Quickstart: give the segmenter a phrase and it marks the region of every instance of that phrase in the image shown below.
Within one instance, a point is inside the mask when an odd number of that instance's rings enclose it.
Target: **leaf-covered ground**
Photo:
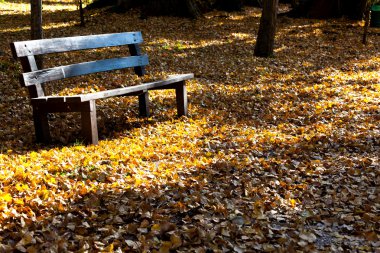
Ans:
[[[77,14],[74,5],[51,2],[44,3],[45,38],[141,30],[145,39],[143,49],[150,57],[149,78],[175,73],[194,72],[196,78],[188,84],[190,117],[176,118],[174,95],[170,92],[152,92],[152,118],[144,119],[138,118],[136,98],[116,98],[98,102],[98,118],[101,140],[98,146],[84,146],[80,140],[78,115],[52,115],[51,120],[53,137],[56,143],[52,145],[38,145],[34,143],[33,124],[26,89],[18,86],[20,63],[11,60],[9,42],[29,39],[28,2],[0,3],[0,112],[2,124],[0,130],[0,252],[96,252],[100,251],[173,252],[376,252],[380,251],[380,163],[380,28],[371,28],[367,47],[361,44],[362,23],[341,19],[329,21],[279,18],[275,57],[267,59],[253,57],[253,51],[260,15],[260,9],[247,8],[241,13],[214,12],[197,21],[170,17],[152,17],[142,21],[134,11],[123,14],[112,14],[99,11],[88,13],[86,28],[76,26]],[[63,92],[84,92],[129,84],[138,80],[129,73],[119,72],[70,80]],[[46,60],[46,65],[64,64],[68,62],[122,55],[127,51],[123,49],[53,56]],[[61,92],[57,85],[49,88],[52,92]]]

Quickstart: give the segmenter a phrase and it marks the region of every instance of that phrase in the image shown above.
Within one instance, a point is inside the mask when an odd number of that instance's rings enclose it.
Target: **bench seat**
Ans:
[[[139,44],[143,42],[141,32],[126,32],[122,33],[81,36],[24,41],[20,41],[11,43],[11,48],[14,58],[20,60],[23,70],[20,79],[20,84],[28,89],[32,107],[35,132],[37,142],[51,142],[48,113],[61,112],[80,112],[83,140],[87,143],[98,144],[98,135],[96,111],[96,100],[119,96],[138,96],[139,114],[146,117],[150,116],[149,105],[149,90],[156,90],[175,89],[177,112],[178,116],[187,116],[187,102],[186,81],[194,77],[193,73],[172,75],[162,80],[138,84],[131,86],[91,93],[66,96],[56,96],[45,93],[44,84],[50,82],[78,76],[130,68],[139,76],[143,76],[146,71],[145,66],[149,64],[148,56],[141,53]],[[101,59],[44,69],[37,64],[36,57],[48,54],[112,47],[128,46],[129,55],[117,58]]]
[[[170,84],[175,84],[186,80],[194,78],[194,74],[190,73],[191,74],[187,74],[169,75],[167,79],[145,83],[140,84],[132,86],[125,87],[86,94],[65,96],[43,96],[35,98],[32,98],[32,103],[36,104],[49,103],[77,103],[106,98],[118,96],[129,95],[136,95],[136,93],[140,93],[145,92],[149,90],[162,89],[175,89],[175,87]]]

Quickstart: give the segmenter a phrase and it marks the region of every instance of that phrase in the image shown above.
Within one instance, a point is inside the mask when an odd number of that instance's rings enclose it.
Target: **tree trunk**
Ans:
[[[37,39],[41,39],[43,38],[42,19],[42,0],[31,0],[31,39],[33,40]],[[37,56],[39,57],[36,57],[37,66],[38,66],[40,70],[43,66],[43,61],[41,56]]]
[[[263,0],[263,6],[262,15],[260,20],[260,24],[258,33],[257,40],[254,52],[255,56],[264,57],[268,57],[273,55],[274,46],[274,42],[276,30],[277,16],[277,12],[278,0]]]
[[[80,20],[80,24],[83,28],[85,25],[84,12],[83,5],[83,1],[81,0],[79,0],[79,8]]]
[[[371,5],[368,3],[365,10],[365,21],[364,30],[363,34],[362,43],[366,45],[367,43],[368,27],[369,27],[370,19]]]

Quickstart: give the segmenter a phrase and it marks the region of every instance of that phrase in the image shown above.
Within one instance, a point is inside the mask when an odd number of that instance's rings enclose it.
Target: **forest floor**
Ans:
[[[288,252],[380,252],[380,108],[380,28],[370,28],[368,46],[361,45],[363,23],[344,19],[322,20],[279,18],[274,58],[256,58],[253,53],[260,15],[258,8],[246,8],[241,12],[228,13],[215,11],[198,20],[169,17],[151,17],[141,20],[136,10],[121,14],[108,13],[102,10],[88,12],[86,27],[77,26],[78,15],[75,6],[56,1],[44,2],[44,30],[45,38],[131,31],[142,31],[145,41],[142,48],[150,57],[149,79],[169,74],[194,72],[196,78],[188,83],[189,117],[176,118],[174,93],[169,91],[151,93],[153,115],[146,119],[138,117],[136,98],[114,98],[98,102],[99,146],[83,145],[80,139],[78,114],[58,114],[51,117],[52,135],[56,143],[47,145],[35,144],[31,110],[26,89],[19,86],[18,79],[21,69],[19,62],[12,60],[9,42],[29,39],[29,4],[22,1],[14,3],[0,2],[0,120],[0,252],[46,252],[114,252]],[[119,71],[75,79],[48,88],[53,93],[84,92],[131,84],[138,79],[129,72]],[[46,66],[122,54],[128,50],[94,50],[84,54],[73,53],[44,59]]]

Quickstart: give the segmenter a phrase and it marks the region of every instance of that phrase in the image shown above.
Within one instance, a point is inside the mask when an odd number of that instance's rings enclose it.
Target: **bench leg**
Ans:
[[[187,93],[186,88],[185,81],[181,81],[183,82],[178,83],[176,89],[176,94],[177,112],[178,116],[187,116],[188,114],[188,108]]]
[[[96,107],[95,100],[91,100],[91,101],[85,103],[82,112],[81,110],[81,115],[82,133],[85,138],[85,141],[88,143],[94,144],[94,145],[98,144],[98,131],[97,126],[96,111]]]
[[[150,116],[149,103],[149,95],[148,91],[147,91],[142,94],[138,96],[139,102],[139,115],[142,117],[148,117]]]
[[[39,110],[37,107],[33,107],[33,113],[34,125],[35,129],[36,141],[42,143],[47,143],[51,142],[51,138],[49,128],[48,117],[48,113],[44,111]]]

